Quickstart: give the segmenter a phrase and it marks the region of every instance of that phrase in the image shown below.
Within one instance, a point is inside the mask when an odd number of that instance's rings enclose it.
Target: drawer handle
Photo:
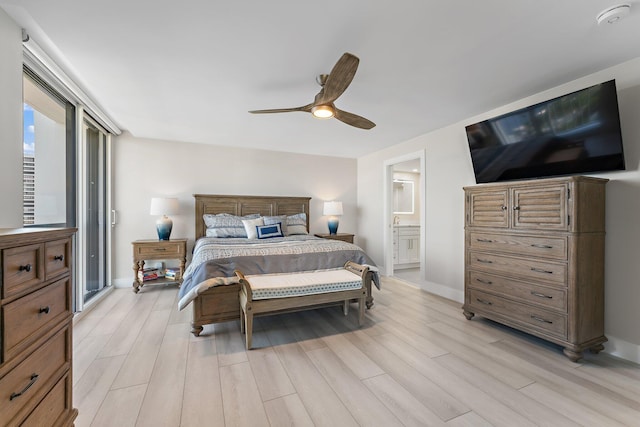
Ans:
[[[531,244],[531,247],[547,249],[549,249],[553,248],[553,246],[541,244]]]
[[[15,393],[15,392],[10,395],[10,401],[11,401],[21,396],[25,393],[35,384],[38,379],[39,375],[34,373],[31,376],[29,384],[21,391],[19,393]]]
[[[542,273],[549,274],[553,274],[553,271],[543,270],[545,269],[533,268],[532,266],[531,271]]]
[[[533,291],[531,291],[531,295],[533,295],[537,297],[549,299],[553,299],[553,297],[540,293]]]
[[[484,284],[490,285],[494,282],[486,280],[485,280],[478,278],[476,278],[476,282],[477,281]]]
[[[520,206],[514,206],[513,209],[514,211],[518,211],[520,210]]]
[[[477,260],[478,262],[483,263],[490,264],[494,262],[490,260],[478,259]]]
[[[494,241],[490,239],[484,239],[478,238],[476,239],[478,242],[489,243],[493,243]]]
[[[507,206],[503,205],[502,207],[501,205],[501,210],[506,211],[508,209]]]
[[[484,300],[477,298],[476,299],[477,301],[483,304],[487,305],[491,305],[493,304],[489,301]]]
[[[166,251],[166,248],[154,248],[154,251]]]
[[[30,272],[32,268],[32,266],[31,264],[27,264],[25,265],[20,265],[19,267],[19,271],[23,271]]]
[[[39,309],[39,313],[49,314],[50,310],[50,307],[48,306],[44,306],[46,307],[40,307]]]
[[[542,323],[553,324],[553,322],[539,317],[534,315],[529,316],[534,320]]]
[[[57,255],[53,257],[54,261],[63,261],[64,259],[64,255]]]

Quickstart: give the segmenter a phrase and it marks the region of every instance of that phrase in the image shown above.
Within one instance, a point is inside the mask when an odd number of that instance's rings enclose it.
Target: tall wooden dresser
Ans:
[[[72,252],[72,237],[76,230],[67,228],[48,229],[0,229],[0,426],[72,426],[78,411],[72,407]]]
[[[605,202],[605,185],[608,180],[588,177],[565,177],[504,183],[484,184],[465,188],[466,223],[465,230],[465,292],[464,315],[469,319],[477,314],[563,346],[565,355],[573,361],[579,361],[585,348],[597,353],[604,348],[604,274]]]

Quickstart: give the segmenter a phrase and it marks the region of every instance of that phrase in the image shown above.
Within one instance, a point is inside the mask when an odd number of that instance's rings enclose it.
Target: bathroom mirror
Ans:
[[[412,181],[395,179],[393,181],[393,214],[414,214],[414,182]]]

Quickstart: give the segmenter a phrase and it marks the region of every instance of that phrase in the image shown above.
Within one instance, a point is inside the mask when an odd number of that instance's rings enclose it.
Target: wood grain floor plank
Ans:
[[[296,393],[296,391],[278,357],[271,345],[264,331],[255,331],[253,337],[253,341],[259,348],[247,352],[248,359],[254,375],[262,400],[266,401]]]
[[[225,421],[225,425],[243,427],[269,427],[269,422],[253,374],[252,370],[248,362],[243,362],[235,364],[220,367],[220,375]]]
[[[449,427],[494,427],[489,422],[484,419],[474,412],[471,411],[467,413],[453,419],[447,422],[446,425]]]
[[[181,427],[216,426],[225,426],[222,396],[222,390],[215,338],[189,342],[188,358],[185,377],[184,393],[182,401]]]
[[[384,374],[377,377],[367,379],[362,381],[390,411],[406,426],[445,426],[446,424],[437,415],[427,408],[409,392],[388,375]]]
[[[360,380],[339,358],[329,347],[312,351],[307,353],[314,364],[360,425],[379,425],[387,427],[402,425],[399,419],[380,402],[375,396]]]
[[[214,327],[217,346],[219,366],[225,366],[240,363],[247,362],[248,360],[245,348],[245,336],[240,333],[239,321],[233,321],[215,324]]]
[[[264,402],[265,409],[271,426],[313,427],[314,425],[302,402],[297,394],[290,395]]]
[[[147,387],[147,383],[135,386],[122,388],[114,390],[109,390],[90,427],[134,427]]]

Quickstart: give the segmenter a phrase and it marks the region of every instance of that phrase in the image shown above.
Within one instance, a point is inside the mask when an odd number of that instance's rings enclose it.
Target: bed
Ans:
[[[193,316],[191,332],[197,337],[202,332],[204,325],[240,319],[239,291],[241,286],[234,272],[237,268],[247,274],[274,274],[342,268],[347,260],[369,266],[370,270],[365,280],[367,290],[366,305],[370,309],[374,303],[371,291],[372,283],[379,287],[378,271],[372,260],[357,246],[343,241],[323,239],[307,234],[309,229],[309,197],[291,197],[212,195],[195,194],[195,235],[196,241],[191,262],[185,272],[179,295],[179,310],[192,305]],[[212,228],[207,226],[205,219],[218,218],[222,214],[247,218],[295,218],[297,233],[288,236],[263,239],[251,239],[234,236],[225,238],[206,236]],[[294,228],[290,226],[292,234]]]

